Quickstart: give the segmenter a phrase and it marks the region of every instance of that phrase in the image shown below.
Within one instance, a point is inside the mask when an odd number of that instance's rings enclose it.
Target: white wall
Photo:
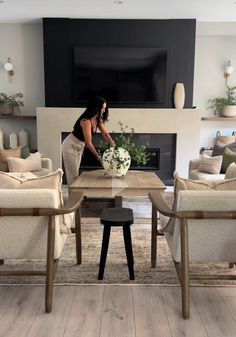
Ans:
[[[44,88],[43,65],[43,49],[42,24],[0,24],[0,67],[0,92],[13,93],[20,91],[24,94],[25,106],[22,110],[23,114],[35,115],[35,108],[38,106],[44,106]],[[224,88],[223,68],[226,61],[230,59],[235,67],[235,72],[231,75],[229,85],[236,85],[236,22],[234,23],[197,23],[195,66],[194,93],[193,105],[198,107],[202,116],[213,116],[213,111],[206,109],[208,99],[224,94]],[[219,129],[224,133],[229,134],[236,129],[236,124],[232,122],[202,122],[200,141],[200,146],[211,146],[216,130]],[[12,131],[16,131],[24,125],[31,133],[31,144],[34,149],[36,146],[36,130],[34,122],[22,122],[0,120],[0,128],[4,128],[6,135]],[[6,61],[8,57],[11,57],[15,68],[15,73],[12,84],[8,82],[7,74],[1,66]]]
[[[22,110],[21,114],[28,115],[36,115],[36,106],[44,106],[44,83],[43,60],[43,47],[42,24],[0,24],[0,91],[9,94],[13,94],[17,92],[23,92],[25,105],[21,110]],[[0,127],[5,131],[5,145],[8,146],[8,134],[13,131],[17,131],[23,127],[29,131],[30,131],[31,147],[35,149],[37,147],[36,142],[36,127],[35,122],[27,120],[18,121],[10,120],[0,120]],[[8,57],[10,57],[14,66],[15,75],[13,76],[12,83],[9,82],[7,72],[4,70],[3,65],[7,60]]]

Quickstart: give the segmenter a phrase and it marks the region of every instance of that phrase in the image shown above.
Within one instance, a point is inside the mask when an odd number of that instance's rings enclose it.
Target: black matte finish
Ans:
[[[112,105],[118,107],[144,107],[169,108],[173,107],[173,92],[176,82],[184,82],[186,95],[185,104],[186,108],[192,108],[193,90],[194,66],[195,42],[195,33],[196,19],[149,20],[89,19],[43,18],[44,52],[45,78],[45,104],[49,107],[64,107],[77,106],[72,102],[73,48],[76,46],[100,46],[157,47],[167,49],[167,83],[166,98],[164,104],[132,104]]]
[[[101,252],[99,269],[98,280],[102,280],[104,273],[107,254],[108,250],[110,236],[111,226],[123,226],[123,234],[126,253],[129,272],[130,280],[134,280],[134,271],[133,266],[134,262],[133,255],[131,234],[130,230],[130,226],[133,222],[133,213],[132,209],[126,208],[115,207],[113,208],[105,208],[102,212],[100,221],[104,225],[103,238]]]

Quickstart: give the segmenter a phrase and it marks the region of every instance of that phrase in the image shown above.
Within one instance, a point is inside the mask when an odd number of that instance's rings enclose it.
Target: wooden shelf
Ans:
[[[0,119],[7,119],[22,120],[30,119],[32,120],[36,120],[36,116],[28,115],[0,115]]]
[[[221,117],[217,116],[219,117],[215,116],[217,117],[201,117],[201,120],[204,121],[236,121],[236,117]]]

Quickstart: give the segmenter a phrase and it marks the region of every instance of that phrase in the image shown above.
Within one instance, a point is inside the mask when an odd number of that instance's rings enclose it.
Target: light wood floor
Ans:
[[[44,314],[44,286],[0,286],[0,337],[7,337],[112,337],[223,337],[236,337],[236,287],[191,287],[191,316],[189,320],[183,320],[181,315],[180,292],[180,287],[169,287],[133,285],[81,285],[77,286],[54,286],[54,304],[52,313]]]

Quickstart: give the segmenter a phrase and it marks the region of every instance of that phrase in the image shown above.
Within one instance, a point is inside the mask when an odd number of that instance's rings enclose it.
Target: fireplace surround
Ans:
[[[197,109],[129,109],[111,108],[110,113],[109,120],[107,124],[109,131],[120,132],[119,121],[135,129],[135,133],[156,134],[176,134],[176,149],[175,168],[182,177],[188,177],[188,165],[190,159],[198,157],[199,153],[200,131],[200,111]],[[84,108],[54,108],[42,107],[37,109],[37,134],[38,150],[44,155],[51,158],[54,170],[62,166],[61,151],[62,132],[71,132],[73,128],[74,123],[84,110]]]

